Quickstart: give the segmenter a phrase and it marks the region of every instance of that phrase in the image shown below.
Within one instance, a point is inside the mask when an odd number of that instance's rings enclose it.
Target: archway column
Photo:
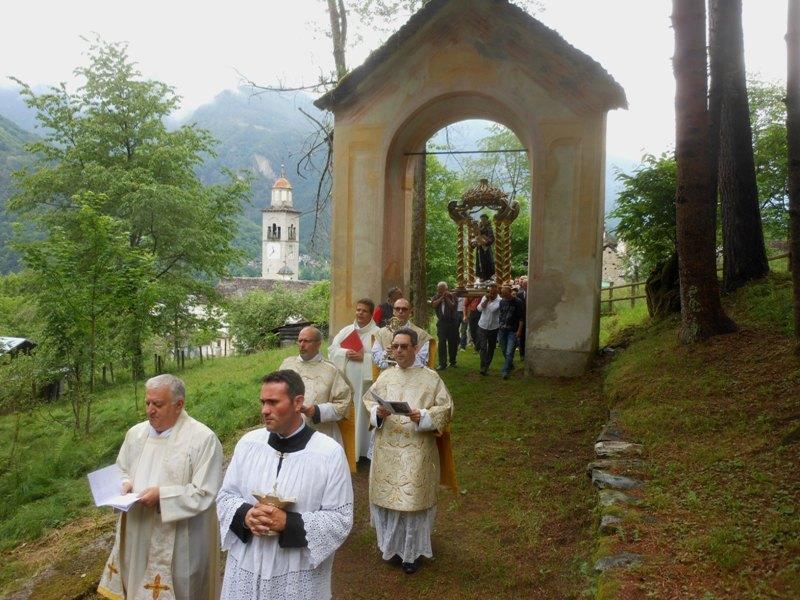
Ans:
[[[584,372],[597,347],[599,324],[599,302],[602,262],[602,235],[604,207],[605,117],[597,115],[574,120],[544,120],[539,123],[542,156],[534,158],[534,186],[529,253],[529,284],[527,305],[526,368],[535,374],[549,376],[575,376]]]

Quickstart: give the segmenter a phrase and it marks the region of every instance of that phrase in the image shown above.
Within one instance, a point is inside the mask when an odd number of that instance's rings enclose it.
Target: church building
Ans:
[[[271,206],[262,210],[262,278],[266,279],[286,281],[286,280],[297,281],[299,276],[299,225],[300,211],[293,207],[292,192],[292,186],[286,178],[284,168],[282,164],[280,177],[274,183],[271,195]]]

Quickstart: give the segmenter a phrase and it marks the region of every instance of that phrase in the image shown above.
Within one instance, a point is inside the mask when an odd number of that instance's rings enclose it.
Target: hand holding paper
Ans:
[[[124,489],[123,486],[121,472],[115,463],[110,466],[91,472],[87,476],[96,506],[110,506],[126,513],[131,506],[139,500],[138,496],[132,492],[124,493],[119,492]]]

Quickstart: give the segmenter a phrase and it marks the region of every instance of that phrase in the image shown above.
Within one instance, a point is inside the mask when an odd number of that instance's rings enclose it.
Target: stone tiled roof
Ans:
[[[555,31],[549,28],[520,8],[505,0],[483,0],[493,5],[490,14],[499,16],[503,11],[507,20],[519,24],[526,34],[513,40],[513,44],[526,50],[531,57],[531,66],[556,87],[562,87],[570,97],[579,94],[592,98],[592,106],[606,110],[628,107],[624,89],[611,77],[599,63],[567,42]],[[435,19],[445,6],[452,2],[462,3],[464,0],[431,0],[379,48],[371,53],[364,63],[347,74],[336,87],[316,100],[313,104],[321,109],[334,110],[339,106],[350,102],[358,95],[359,89],[377,69],[403,48],[415,34]]]
[[[273,280],[254,277],[235,277],[222,280],[216,286],[217,291],[227,298],[237,297],[241,297],[252,291],[261,291],[268,292],[273,290],[277,286],[282,286],[292,290],[299,291],[305,290],[317,282],[311,281]]]

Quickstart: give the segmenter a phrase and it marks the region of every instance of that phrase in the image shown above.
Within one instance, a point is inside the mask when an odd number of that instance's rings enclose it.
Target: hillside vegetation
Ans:
[[[441,495],[434,545],[436,560],[427,562],[413,579],[381,562],[368,521],[366,470],[354,474],[356,518],[352,534],[338,554],[333,594],[342,598],[393,598],[400,592],[415,598],[481,598],[489,588],[497,598],[710,599],[796,598],[800,592],[800,479],[796,466],[800,457],[800,366],[788,339],[790,290],[786,273],[777,273],[726,298],[726,307],[741,326],[740,332],[691,347],[677,344],[677,320],[651,324],[639,311],[603,319],[603,329],[616,353],[581,379],[565,380],[526,378],[517,370],[507,382],[497,376],[498,357],[489,378],[477,375],[477,357],[471,349],[459,354],[459,368],[443,372],[455,400],[454,448],[462,493]],[[110,511],[91,508],[84,472],[113,461],[125,429],[142,418],[142,390],[128,384],[105,389],[96,403],[96,429],[90,437],[78,437],[52,420],[68,418],[68,407],[54,406],[23,415],[16,464],[6,466],[0,482],[2,504],[0,596],[17,588],[33,574],[55,568],[35,585],[36,598],[89,598],[108,549],[100,544],[90,559],[74,560],[77,553],[108,537],[114,526]],[[616,408],[629,438],[643,442],[647,450],[646,486],[642,497],[649,508],[617,534],[597,539],[596,497],[583,472],[609,408]],[[242,431],[257,424],[257,378],[294,350],[290,349],[193,364],[180,375],[186,379],[191,413],[218,431],[228,455]],[[595,577],[591,566],[600,548],[640,552],[647,557],[644,567]],[[14,417],[0,417],[0,435],[9,440]],[[386,585],[375,586],[375,573],[382,573]]]
[[[641,521],[600,542],[608,550],[640,552],[646,556],[645,565],[627,573],[616,572],[600,579],[599,598],[727,599],[800,598],[800,410],[800,365],[791,340],[791,282],[787,273],[773,273],[766,279],[750,285],[723,301],[741,331],[689,347],[677,343],[677,320],[653,325],[644,325],[619,331],[609,342],[625,347],[608,367],[604,378],[606,398],[619,410],[619,419],[631,439],[646,445],[649,482],[642,496],[649,509],[640,513]]]

